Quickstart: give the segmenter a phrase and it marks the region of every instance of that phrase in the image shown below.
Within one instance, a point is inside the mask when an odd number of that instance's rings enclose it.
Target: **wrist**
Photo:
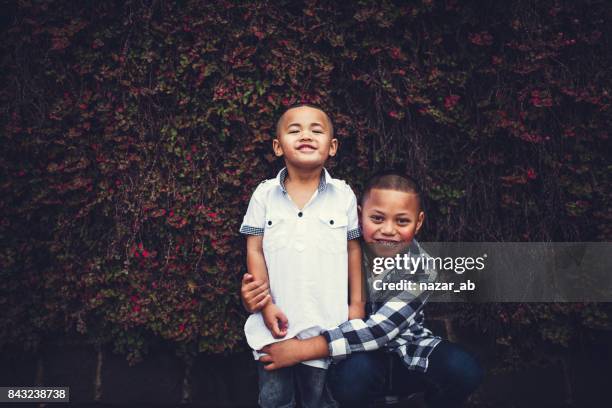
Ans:
[[[268,303],[264,305],[261,309],[261,311],[262,313],[272,309],[271,308],[273,307],[273,303],[272,302],[268,302]]]
[[[300,361],[304,361],[328,357],[329,355],[328,341],[324,335],[321,335],[300,341],[296,348],[298,351]]]

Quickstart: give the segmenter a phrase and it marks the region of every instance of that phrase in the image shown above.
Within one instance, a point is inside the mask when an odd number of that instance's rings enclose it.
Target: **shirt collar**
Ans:
[[[323,167],[320,178],[319,184],[317,189],[320,193],[324,191],[329,183],[330,183],[332,178],[327,170]],[[284,185],[285,180],[288,175],[288,171],[286,167],[280,170],[276,178],[283,193],[286,194],[287,192],[285,188],[285,183]]]

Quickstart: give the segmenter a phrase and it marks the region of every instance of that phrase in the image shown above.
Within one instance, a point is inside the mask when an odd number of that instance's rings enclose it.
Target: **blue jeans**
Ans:
[[[381,351],[354,353],[347,359],[333,366],[329,375],[329,384],[335,399],[343,405],[351,407],[368,406],[368,402],[386,393],[386,379],[391,357],[391,394],[403,396],[418,392],[424,392],[427,406],[433,408],[459,407],[483,380],[483,369],[472,355],[457,345],[443,340],[434,349],[429,357],[428,370],[424,373],[408,370],[397,355],[389,355]]]
[[[328,370],[309,366],[301,364],[272,371],[268,371],[264,370],[263,363],[257,362],[259,381],[259,405],[263,408],[291,408],[296,406],[296,398],[295,394],[296,386],[299,393],[300,405],[303,408],[336,408],[337,404],[333,398],[326,381]]]

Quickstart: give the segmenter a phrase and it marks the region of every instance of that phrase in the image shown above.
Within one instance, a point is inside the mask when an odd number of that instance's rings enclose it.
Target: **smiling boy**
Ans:
[[[435,336],[424,325],[423,307],[428,297],[427,293],[402,291],[371,300],[371,313],[368,319],[349,320],[332,329],[324,331],[322,335],[306,340],[290,340],[265,347],[264,351],[269,354],[259,360],[267,364],[265,370],[274,370],[295,364],[304,359],[330,356],[338,362],[331,375],[330,384],[336,399],[350,407],[365,406],[375,397],[383,394],[388,365],[385,356],[391,354],[393,365],[393,393],[403,396],[416,391],[424,391],[428,407],[459,407],[482,380],[482,369],[473,357],[459,346]],[[417,184],[409,177],[396,172],[376,174],[367,184],[361,201],[360,220],[364,245],[364,263],[366,271],[371,271],[372,257],[391,257],[408,251],[412,256],[428,256],[414,238],[422,226],[425,217]],[[257,307],[258,286],[244,278],[242,296],[247,308]],[[422,275],[427,280],[432,280],[434,271],[424,270]],[[383,278],[392,277],[396,270],[387,270]],[[367,278],[372,286],[371,273]]]
[[[333,136],[333,126],[327,114],[317,107],[303,105],[287,109],[277,123],[273,149],[276,156],[284,158],[286,167],[279,172],[276,178],[262,182],[253,193],[240,232],[247,235],[247,269],[257,282],[268,283],[271,292],[262,299],[261,313],[251,314],[245,325],[245,335],[256,359],[262,355],[256,351],[285,338],[307,338],[319,335],[322,330],[334,327],[347,319],[364,317],[364,303],[362,298],[361,271],[361,251],[356,239],[360,236],[357,217],[357,203],[353,192],[345,182],[332,178],[324,167],[325,162],[338,151],[338,141]],[[298,366],[272,372],[264,369],[262,364],[258,363],[260,393],[259,402],[262,407],[282,407],[295,405],[294,379],[299,386],[302,406],[319,407],[335,406],[335,402],[326,387],[326,371],[330,360],[326,358],[308,359]]]

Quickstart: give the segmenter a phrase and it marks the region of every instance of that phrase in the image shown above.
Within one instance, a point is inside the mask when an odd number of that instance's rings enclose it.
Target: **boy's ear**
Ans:
[[[420,211],[418,216],[416,229],[415,233],[418,233],[422,226],[425,218],[425,213],[422,211]]]
[[[279,138],[275,138],[274,140],[273,138],[273,149],[274,153],[277,157],[281,157],[283,155],[283,151],[279,140],[277,139]]]
[[[336,155],[338,147],[338,139],[334,138],[332,138],[330,142],[329,156],[331,156],[332,157]]]
[[[361,228],[362,226],[361,218],[362,216],[362,209],[361,205],[358,204],[357,206],[358,216],[358,223]]]

